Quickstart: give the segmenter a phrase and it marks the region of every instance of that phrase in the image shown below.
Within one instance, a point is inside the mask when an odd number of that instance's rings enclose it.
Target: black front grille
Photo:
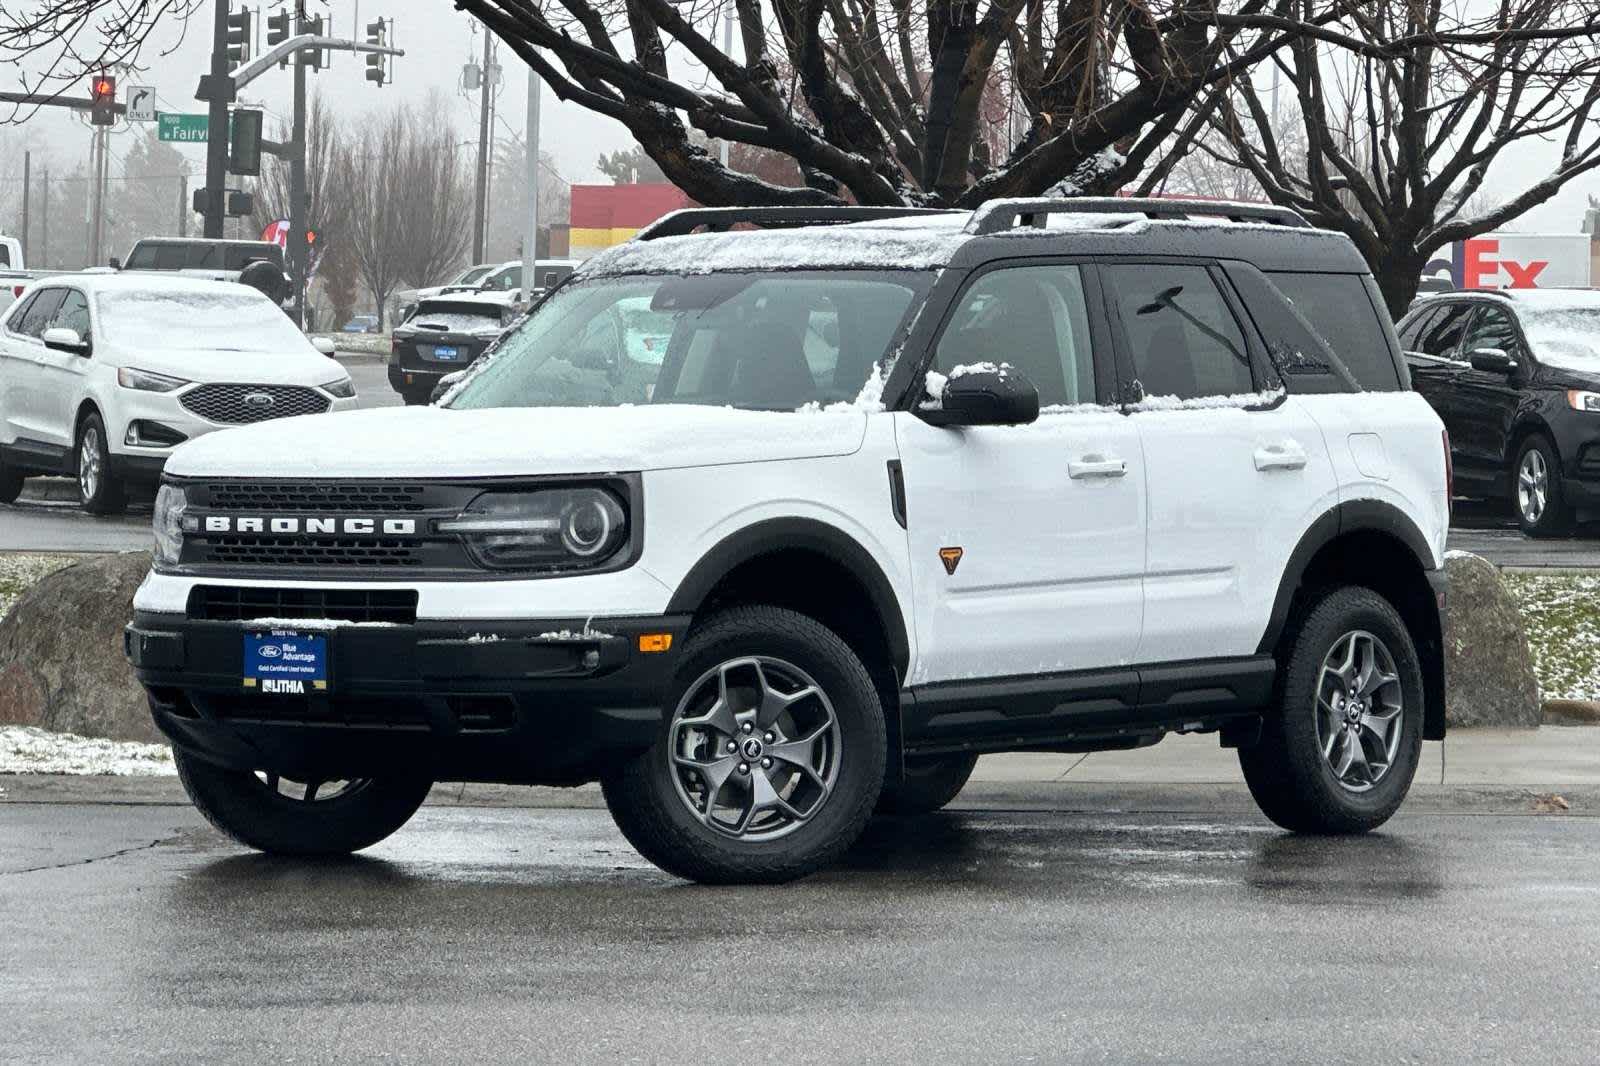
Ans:
[[[355,483],[339,482],[286,484],[282,483],[216,482],[205,486],[205,501],[211,509],[254,512],[342,511],[365,512],[414,512],[426,509],[425,489],[420,486],[391,483]],[[191,489],[191,500],[197,495]]]
[[[206,384],[183,394],[180,399],[183,407],[192,413],[209,421],[225,424],[247,424],[300,415],[325,413],[331,405],[331,399],[311,387],[298,386],[232,384]]]
[[[271,588],[197,585],[190,592],[187,608],[190,619],[212,621],[244,621],[261,618],[320,619],[354,622],[382,622],[408,625],[416,623],[418,593],[414,590],[370,590]]]
[[[424,565],[423,545],[419,542],[386,538],[364,539],[308,539],[263,535],[211,536],[206,541],[206,562],[222,565],[253,566],[294,566],[348,568],[406,568]]]

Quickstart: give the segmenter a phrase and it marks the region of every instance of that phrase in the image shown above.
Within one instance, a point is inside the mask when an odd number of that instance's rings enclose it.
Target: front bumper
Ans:
[[[127,389],[118,389],[116,404],[106,426],[113,469],[121,476],[135,480],[158,480],[167,459],[180,444],[164,445],[145,445],[129,443],[129,427],[134,422],[156,423],[183,435],[185,442],[216,431],[233,428],[233,424],[209,421],[196,415],[181,405],[181,396],[190,389],[169,393],[156,393]],[[358,398],[330,398],[329,414],[358,408]]]
[[[576,784],[595,779],[605,768],[649,746],[656,738],[665,697],[690,619],[686,616],[586,619],[447,622],[422,621],[408,626],[342,626],[328,630],[330,691],[308,696],[267,696],[243,688],[243,634],[263,627],[140,612],[125,633],[125,650],[148,694],[155,723],[176,745],[201,758],[236,769],[269,769],[297,779],[336,779],[406,773],[446,780],[539,784]],[[669,651],[642,652],[638,638],[645,634],[671,634]]]

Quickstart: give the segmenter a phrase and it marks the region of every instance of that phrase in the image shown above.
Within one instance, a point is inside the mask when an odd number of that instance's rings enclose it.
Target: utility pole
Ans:
[[[214,34],[210,73],[202,81],[196,98],[208,101],[208,134],[206,168],[204,236],[210,240],[224,237],[226,177],[229,137],[229,107],[236,95],[236,89],[228,67],[228,31],[229,0],[214,0]]]
[[[177,233],[180,238],[188,236],[188,220],[189,208],[188,179],[187,175],[179,175],[179,185]]]
[[[523,256],[521,303],[525,308],[531,301],[531,295],[536,283],[536,269],[537,258],[540,113],[540,99],[542,83],[538,74],[530,66],[528,73],[526,116],[527,186],[526,221]]]
[[[303,326],[308,267],[306,168],[307,147],[306,140],[306,52],[293,57],[293,107],[290,170],[290,232],[288,236],[288,247],[293,285],[291,316],[297,326]],[[310,26],[306,19],[303,0],[296,0],[297,34],[309,32]]]
[[[491,127],[491,72],[494,36],[485,24],[483,30],[485,41],[481,85],[479,147],[473,239],[473,259],[475,263],[483,262],[485,257],[485,237],[488,191],[489,159],[489,146]],[[527,273],[528,264],[526,262],[523,274]]]
[[[49,205],[50,178],[48,165],[44,168],[41,195],[41,228],[38,261],[41,267],[47,262],[50,212]]]
[[[109,164],[109,128],[101,127],[98,132],[99,146],[99,158],[98,171],[95,177],[96,184],[94,222],[93,253],[87,265],[91,267],[100,266],[105,256],[105,218]]]
[[[732,51],[733,12],[731,2],[728,9],[723,12],[723,54],[732,60]],[[721,140],[719,149],[720,163],[725,170],[729,167],[730,153],[730,140],[724,136]]]
[[[22,222],[21,242],[24,265],[29,261],[30,208],[31,186],[31,150],[25,150],[24,157],[23,181]]]
[[[95,129],[92,133],[89,164],[85,174],[85,205],[86,209],[83,253],[85,258],[84,267],[94,266],[96,256],[94,249],[95,213],[94,199],[98,185],[98,155],[100,142],[99,130]]]

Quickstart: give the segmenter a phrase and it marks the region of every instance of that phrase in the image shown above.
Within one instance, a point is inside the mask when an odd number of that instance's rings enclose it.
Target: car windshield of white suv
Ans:
[[[1551,366],[1566,366],[1591,371],[1600,370],[1600,306],[1539,309],[1522,309],[1519,316],[1528,340],[1538,360]]]
[[[98,331],[104,339],[129,350],[202,352],[296,353],[309,350],[309,342],[279,307],[266,297],[245,286],[220,286],[201,289],[158,288],[103,291],[96,298]]]
[[[464,382],[447,406],[458,409],[670,403],[724,406],[756,410],[793,411],[808,405],[855,401],[875,367],[889,358],[932,275],[911,271],[843,270],[830,272],[726,273],[689,276],[631,276],[572,283],[551,296]]]

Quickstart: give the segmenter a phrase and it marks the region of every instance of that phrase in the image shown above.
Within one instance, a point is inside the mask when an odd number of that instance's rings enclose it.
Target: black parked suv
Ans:
[[[388,369],[389,382],[409,406],[427,404],[437,384],[445,376],[466,369],[494,343],[518,315],[505,296],[494,294],[457,294],[423,299],[393,334]]]
[[[1437,411],[1450,433],[1457,491],[1462,495],[1513,503],[1522,530],[1530,536],[1553,536],[1567,531],[1575,520],[1600,510],[1600,292],[1585,290],[1504,290],[1454,293],[1420,300],[1398,325],[1414,386]]]

